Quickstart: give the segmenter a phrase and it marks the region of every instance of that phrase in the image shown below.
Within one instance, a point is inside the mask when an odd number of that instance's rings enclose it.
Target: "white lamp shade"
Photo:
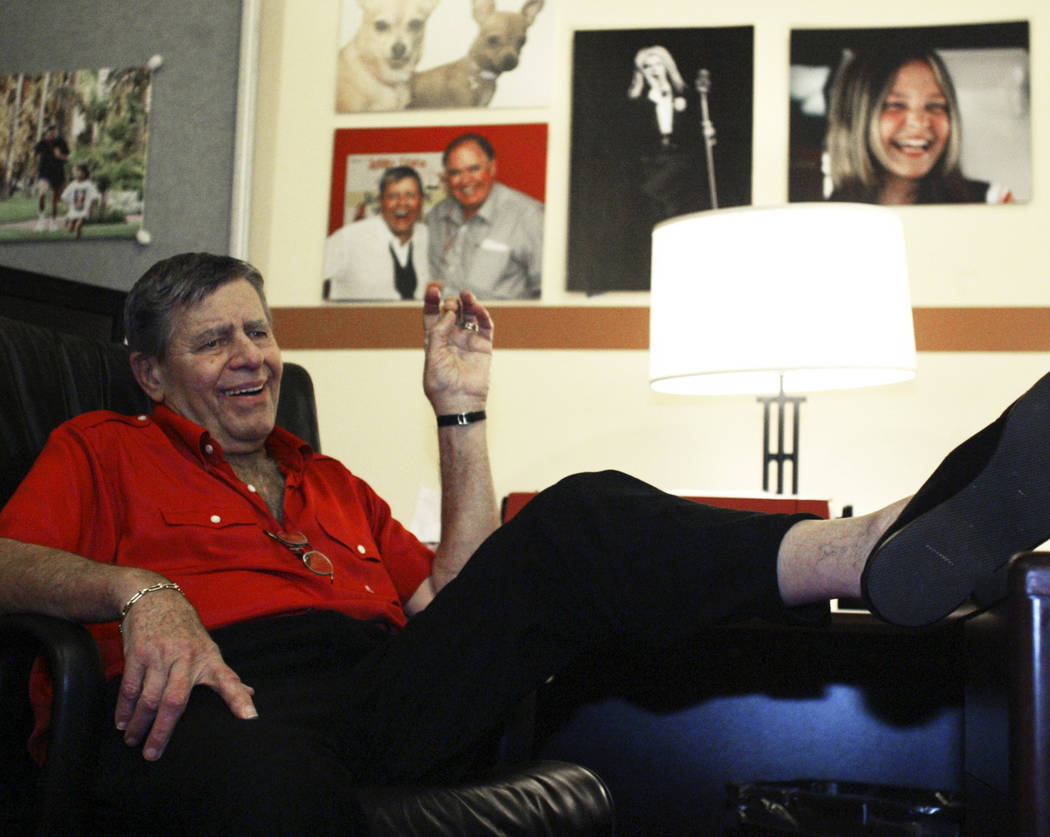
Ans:
[[[917,365],[902,225],[894,210],[867,204],[823,203],[708,211],[671,219],[656,226],[653,232],[650,331],[650,381],[654,391],[682,394],[776,394],[782,386],[787,393],[900,382],[914,376]]]

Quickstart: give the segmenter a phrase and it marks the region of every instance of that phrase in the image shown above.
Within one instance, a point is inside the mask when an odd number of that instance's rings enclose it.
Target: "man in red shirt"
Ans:
[[[88,413],[56,429],[35,467],[0,514],[0,611],[45,611],[89,624],[103,651],[115,728],[103,739],[94,793],[99,814],[126,828],[193,833],[342,832],[352,817],[351,784],[459,776],[474,747],[516,701],[581,654],[619,637],[673,643],[714,622],[754,615],[780,619],[821,619],[829,597],[867,594],[880,614],[909,625],[945,616],[972,591],[975,577],[991,573],[1014,552],[1046,539],[1050,445],[1030,443],[1047,432],[1041,417],[1050,406],[1050,376],[1041,380],[994,425],[955,451],[916,497],[863,517],[823,521],[807,515],[767,515],[701,506],[614,472],[574,475],[543,492],[499,530],[485,435],[493,322],[469,291],[448,300],[432,285],[424,302],[424,389],[437,415],[442,492],[442,542],[433,554],[391,518],[390,509],[359,477],[274,425],[282,366],[258,272],[238,259],[185,253],[151,267],[128,296],[125,318],[133,372],[156,406],[151,417]],[[1008,531],[981,509],[997,494],[1017,506]],[[959,541],[959,517],[984,522],[980,534]],[[1023,503],[1015,498],[1018,480],[1028,490]]]

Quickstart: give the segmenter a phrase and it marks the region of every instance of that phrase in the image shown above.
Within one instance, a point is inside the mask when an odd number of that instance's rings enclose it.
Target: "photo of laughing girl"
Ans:
[[[825,142],[832,189],[829,200],[891,204],[968,203],[1011,203],[1012,193],[1005,187],[965,177],[960,165],[962,126],[955,88],[943,60],[931,48],[881,49],[847,53],[833,80],[829,97],[828,126]]]

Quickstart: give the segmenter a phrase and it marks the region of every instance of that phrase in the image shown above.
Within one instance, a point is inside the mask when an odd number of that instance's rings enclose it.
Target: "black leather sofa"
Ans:
[[[81,625],[37,614],[7,614],[0,618],[0,833],[95,834],[105,831],[92,817],[86,794],[93,753],[102,722],[102,669],[97,646]],[[612,802],[604,782],[591,770],[557,760],[506,765],[455,787],[361,788],[358,794],[361,818],[354,833],[377,835],[612,835]],[[148,410],[148,402],[131,377],[125,348],[117,343],[70,334],[0,316],[0,504],[6,501],[33,462],[53,426],[86,410],[105,408],[132,413]],[[36,655],[49,659],[55,687],[47,763],[40,769],[29,759],[25,746],[30,721],[26,675]],[[321,448],[311,379],[303,367],[287,364],[277,422]]]

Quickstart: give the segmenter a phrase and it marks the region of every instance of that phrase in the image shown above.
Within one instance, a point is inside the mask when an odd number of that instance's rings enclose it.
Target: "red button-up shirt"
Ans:
[[[433,553],[394,519],[387,504],[336,460],[313,451],[305,442],[277,427],[266,444],[286,479],[282,522],[276,521],[260,496],[237,478],[209,432],[160,405],[151,416],[127,416],[101,411],[81,415],[55,430],[27,478],[0,514],[0,536],[58,548],[107,563],[152,569],[180,585],[208,629],[240,621],[314,608],[340,611],[360,620],[382,620],[398,628],[406,622],[402,607],[429,573]],[[299,531],[334,563],[334,582],[311,572],[291,551],[264,533],[281,529]],[[88,626],[100,645],[108,678],[122,671],[122,644],[115,622]]]

